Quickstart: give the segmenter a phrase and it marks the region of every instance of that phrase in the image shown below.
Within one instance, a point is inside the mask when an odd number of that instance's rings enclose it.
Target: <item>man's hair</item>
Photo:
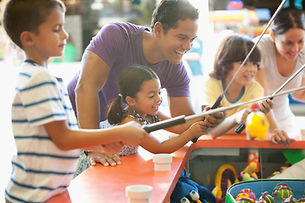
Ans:
[[[165,33],[171,28],[175,28],[177,26],[177,22],[180,20],[192,19],[194,21],[198,19],[199,15],[198,9],[197,9],[187,0],[162,0],[159,4],[155,9],[152,16],[151,29],[153,30],[155,25],[157,22],[161,22]]]
[[[38,29],[41,24],[45,22],[52,9],[57,8],[55,7],[62,9],[63,12],[65,12],[65,7],[63,3],[59,0],[10,0],[7,4],[4,13],[3,17],[3,21],[4,27],[7,33],[13,42],[21,48],[23,47],[22,42],[21,44],[20,36],[22,32],[27,31],[38,33]]]

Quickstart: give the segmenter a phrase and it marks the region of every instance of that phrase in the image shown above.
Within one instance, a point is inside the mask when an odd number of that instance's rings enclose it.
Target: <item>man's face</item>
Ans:
[[[197,36],[197,32],[198,26],[196,21],[189,19],[185,19],[187,20],[179,20],[176,27],[168,29],[166,33],[164,33],[164,29],[163,28],[160,37],[160,44],[162,53],[165,59],[166,59],[172,63],[176,64],[180,63],[182,57],[187,51],[191,49],[193,41]]]

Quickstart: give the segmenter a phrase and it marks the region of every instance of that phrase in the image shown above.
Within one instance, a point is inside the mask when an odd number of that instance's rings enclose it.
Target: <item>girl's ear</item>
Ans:
[[[126,101],[129,106],[134,107],[136,103],[136,100],[133,98],[129,96],[126,96]]]
[[[28,46],[32,46],[34,44],[33,33],[28,31],[23,31],[20,35],[20,39],[22,44]]]

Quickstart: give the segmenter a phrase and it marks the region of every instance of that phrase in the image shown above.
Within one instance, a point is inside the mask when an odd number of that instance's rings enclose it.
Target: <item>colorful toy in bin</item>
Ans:
[[[238,195],[237,194],[236,201],[239,203],[254,203],[256,199],[256,197],[252,190],[248,188],[244,189],[242,189]]]
[[[255,138],[261,139],[265,139],[266,135],[269,125],[267,118],[263,112],[259,111],[259,105],[256,103],[255,103],[251,105],[251,112],[248,116],[246,122],[246,132],[248,136],[252,139],[257,139]]]
[[[269,192],[263,192],[261,196],[260,195],[259,200],[265,200],[266,203],[275,203],[275,201],[272,195],[269,194]]]
[[[305,197],[303,198],[298,199],[298,201],[296,202],[301,203],[305,203]],[[304,196],[305,196],[305,195],[304,194]]]
[[[282,202],[287,203],[298,203],[298,202],[294,197],[293,199],[293,195],[291,195],[291,196],[287,198]]]
[[[256,202],[277,203],[304,203],[305,193],[304,195],[305,189],[305,180],[299,179],[261,179],[257,180],[238,182],[230,186],[226,193],[225,203],[237,203],[236,198],[242,190],[247,188],[252,190],[253,192],[259,200],[256,200]],[[277,196],[273,196],[274,191]],[[279,193],[284,194],[279,196],[278,197]]]
[[[273,192],[272,193],[275,199],[284,200],[288,198],[293,195],[292,189],[287,185],[289,184],[283,183],[278,183],[273,190]]]

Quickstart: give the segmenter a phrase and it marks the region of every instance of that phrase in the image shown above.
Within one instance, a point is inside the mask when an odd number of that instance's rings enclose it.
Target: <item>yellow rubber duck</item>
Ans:
[[[251,112],[248,116],[246,122],[246,131],[250,138],[254,139],[256,138],[261,139],[265,139],[266,135],[269,125],[268,121],[265,114],[263,112],[259,111],[259,105],[256,103],[251,106]]]

